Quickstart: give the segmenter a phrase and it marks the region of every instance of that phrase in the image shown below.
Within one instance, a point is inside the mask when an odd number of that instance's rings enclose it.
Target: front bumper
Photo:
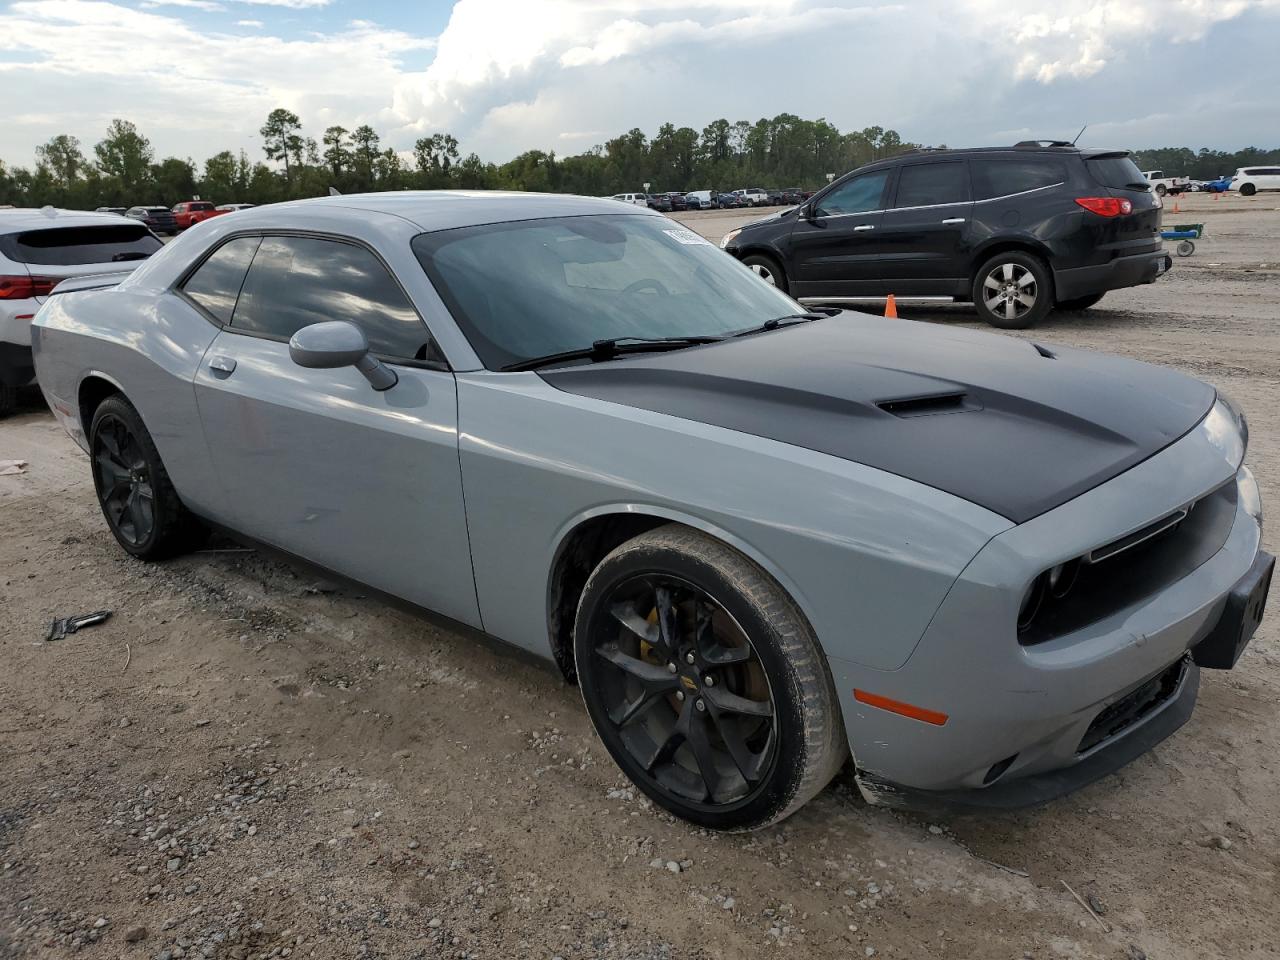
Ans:
[[[1162,250],[1158,250],[1122,257],[1118,257],[1105,264],[1053,271],[1056,297],[1060,301],[1071,300],[1104,292],[1153,282],[1172,267],[1172,258]]]
[[[1159,518],[1170,507],[1196,501],[1237,477],[1243,451],[1204,425],[1128,472],[1060,507],[996,536],[974,559],[954,585],[907,662],[896,671],[879,671],[831,657],[832,675],[842,695],[846,729],[864,793],[870,802],[906,806],[1023,806],[1066,793],[1119,768],[1175,731],[1191,714],[1198,685],[1198,668],[1188,653],[1216,631],[1240,585],[1256,582],[1260,563],[1269,570],[1270,557],[1260,551],[1260,524],[1237,496],[1221,545],[1202,563],[1169,584],[1073,631],[1032,646],[1019,645],[1013,626],[1029,577]],[[939,726],[870,706],[852,697],[854,688],[947,715]],[[1150,694],[1151,683],[1180,669],[1177,687]],[[1145,697],[1143,709],[1125,716],[1126,698]],[[1121,726],[1109,720],[1117,709],[1123,714]]]

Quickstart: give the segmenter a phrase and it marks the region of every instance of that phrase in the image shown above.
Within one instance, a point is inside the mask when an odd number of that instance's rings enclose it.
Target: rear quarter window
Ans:
[[[1146,190],[1149,185],[1131,158],[1127,156],[1105,156],[1085,159],[1086,167],[1095,181],[1101,185],[1115,189]]]
[[[1065,166],[1062,161],[1048,158],[1024,157],[992,157],[988,158],[974,158],[970,160],[975,200],[983,200],[1020,193],[1064,183],[1067,178]]]
[[[125,223],[35,230],[0,237],[0,251],[9,259],[19,263],[56,266],[66,266],[120,262],[144,259],[162,247],[162,243],[143,226]]]
[[[202,307],[220,323],[229,324],[250,264],[261,241],[260,237],[240,237],[229,241],[218,248],[188,277],[182,287],[183,293]]]

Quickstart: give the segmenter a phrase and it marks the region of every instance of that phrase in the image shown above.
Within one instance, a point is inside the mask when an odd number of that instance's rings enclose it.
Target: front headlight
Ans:
[[[729,244],[741,233],[741,228],[729,231],[722,239],[720,243],[720,249],[726,249]]]
[[[1231,419],[1235,424],[1246,452],[1248,446],[1249,434],[1248,421],[1241,407],[1225,392],[1218,390],[1218,403],[1223,406]]]
[[[1259,488],[1256,479],[1249,468],[1242,466],[1238,472],[1237,479],[1239,501],[1244,510],[1261,526],[1263,521],[1263,510]]]

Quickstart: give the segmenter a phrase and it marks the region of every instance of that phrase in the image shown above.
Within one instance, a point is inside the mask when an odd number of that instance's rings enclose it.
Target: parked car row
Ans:
[[[122,215],[143,223],[155,233],[172,236],[203,221],[219,215],[253,207],[253,204],[229,204],[215,205],[212,201],[182,201],[170,209],[159,205],[140,205],[126,208],[106,206],[96,208],[95,212]]]
[[[625,193],[613,195],[610,199],[648,207],[664,213],[692,209],[721,209],[766,206],[794,205],[802,202],[812,196],[815,191],[794,187],[780,189],[744,188],[726,192],[711,190],[694,191],[686,193],[673,192],[663,193]]]

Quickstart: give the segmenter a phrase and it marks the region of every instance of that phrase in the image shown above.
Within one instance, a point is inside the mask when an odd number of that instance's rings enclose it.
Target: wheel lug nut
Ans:
[[[700,711],[705,711],[706,707],[705,703],[702,699],[698,699],[695,703],[696,709]]]
[[[686,696],[684,690],[678,690],[676,693],[676,697],[678,701],[684,701]]]
[[[715,682],[714,677],[708,675],[703,678],[703,685],[709,687],[714,686]]]
[[[691,652],[687,653],[685,658],[687,663],[692,664],[695,662],[695,655]]]

